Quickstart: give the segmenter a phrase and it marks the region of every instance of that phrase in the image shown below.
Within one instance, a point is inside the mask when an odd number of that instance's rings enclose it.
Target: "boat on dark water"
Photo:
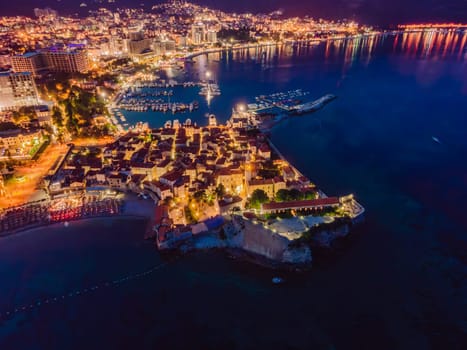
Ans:
[[[277,277],[273,277],[272,279],[272,283],[275,284],[281,284],[285,282],[285,280],[283,278],[279,277],[275,276]]]

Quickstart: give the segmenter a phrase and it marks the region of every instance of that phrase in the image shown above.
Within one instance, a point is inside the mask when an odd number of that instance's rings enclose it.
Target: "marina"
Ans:
[[[116,95],[113,99],[110,109],[110,120],[115,126],[119,132],[131,129],[131,125],[141,119],[140,115],[147,113],[148,117],[154,113],[159,114],[167,114],[192,113],[196,112],[202,108],[200,112],[194,114],[194,119],[200,119],[196,117],[206,112],[205,107],[208,107],[213,97],[222,95],[219,85],[214,80],[210,79],[203,80],[196,82],[185,77],[179,76],[172,78],[161,79],[159,76],[151,74],[139,77],[132,81],[127,83]],[[204,103],[200,108],[200,96]],[[154,120],[152,116],[150,120]]]
[[[308,91],[304,91],[301,89],[297,89],[284,92],[279,92],[268,95],[262,95],[255,97],[255,103],[251,103],[247,105],[248,111],[257,114],[270,113],[272,109],[277,109],[288,112],[303,102],[303,98],[310,94]]]
[[[302,99],[309,95],[309,92],[298,89],[285,92],[279,92],[269,95],[262,95],[255,97],[256,103],[251,103],[247,105],[247,113],[256,116],[258,120],[255,122],[257,123],[261,121],[263,128],[267,129],[268,128],[282,120],[290,116],[300,115],[314,112],[322,108],[327,104],[337,98],[336,96],[331,94],[327,94],[315,100],[306,102]],[[273,116],[273,120],[269,119]]]
[[[117,109],[138,112],[145,112],[149,111],[166,113],[170,112],[174,114],[182,112],[191,112],[197,109],[199,105],[198,101],[184,102],[175,102],[170,99],[176,94],[173,88],[192,88],[198,86],[198,84],[191,82],[178,83],[172,80],[167,83],[164,81],[154,80],[149,82],[139,81],[119,93],[115,99],[114,105]]]
[[[209,82],[207,83],[202,85],[201,92],[200,90],[199,95],[209,97],[217,96],[221,95],[221,92],[219,87],[218,84]]]
[[[120,133],[131,128],[133,123],[126,118],[123,112],[152,113],[160,113],[164,114],[171,113],[172,115],[180,113],[191,113],[199,109],[199,103],[196,99],[189,102],[173,101],[173,97],[180,93],[180,89],[192,89],[200,86],[200,84],[190,81],[180,83],[173,80],[168,81],[157,79],[149,80],[138,80],[130,86],[119,92],[113,101],[110,111],[110,119]]]
[[[171,80],[167,82],[159,80],[152,80],[148,81],[140,81],[134,84],[133,89],[148,88],[170,88],[179,87],[188,88],[200,86],[200,83],[192,82],[194,81],[181,82],[177,82],[173,80]]]
[[[186,112],[191,112],[199,108],[199,104],[196,100],[189,103],[177,102],[166,102],[162,100],[135,99],[130,99],[119,104],[118,107],[121,110],[133,111],[138,112],[145,112],[149,111],[166,113],[171,112],[172,114]]]

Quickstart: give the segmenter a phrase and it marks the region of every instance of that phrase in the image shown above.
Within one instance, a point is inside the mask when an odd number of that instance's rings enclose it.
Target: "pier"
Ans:
[[[322,108],[327,104],[333,100],[337,98],[336,96],[331,94],[328,94],[314,101],[299,105],[289,110],[289,113],[294,114],[300,115],[303,114],[313,112]]]

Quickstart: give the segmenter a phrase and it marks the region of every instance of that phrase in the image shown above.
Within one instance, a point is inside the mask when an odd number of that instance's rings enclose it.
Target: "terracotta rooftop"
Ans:
[[[249,181],[249,185],[252,186],[262,185],[273,184],[274,182],[274,180],[272,179],[261,179],[257,180],[253,179]]]

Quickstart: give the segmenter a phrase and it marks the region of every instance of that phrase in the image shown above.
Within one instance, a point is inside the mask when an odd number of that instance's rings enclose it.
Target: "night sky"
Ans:
[[[285,14],[290,16],[308,14],[314,17],[320,17],[332,19],[349,18],[364,23],[376,25],[386,25],[411,22],[443,21],[467,22],[467,0],[234,0],[196,0],[195,2],[208,5],[212,7],[230,11],[269,12],[280,8],[285,10]],[[78,7],[82,1],[91,6],[96,0],[18,0],[7,2],[2,2],[0,9],[0,15],[13,15],[17,14],[32,15],[32,8],[49,6],[65,14],[72,14],[84,9]],[[115,5],[122,7],[139,7],[142,2],[147,7],[161,1],[155,0],[116,0]],[[101,0],[103,4],[107,6],[107,0]]]

